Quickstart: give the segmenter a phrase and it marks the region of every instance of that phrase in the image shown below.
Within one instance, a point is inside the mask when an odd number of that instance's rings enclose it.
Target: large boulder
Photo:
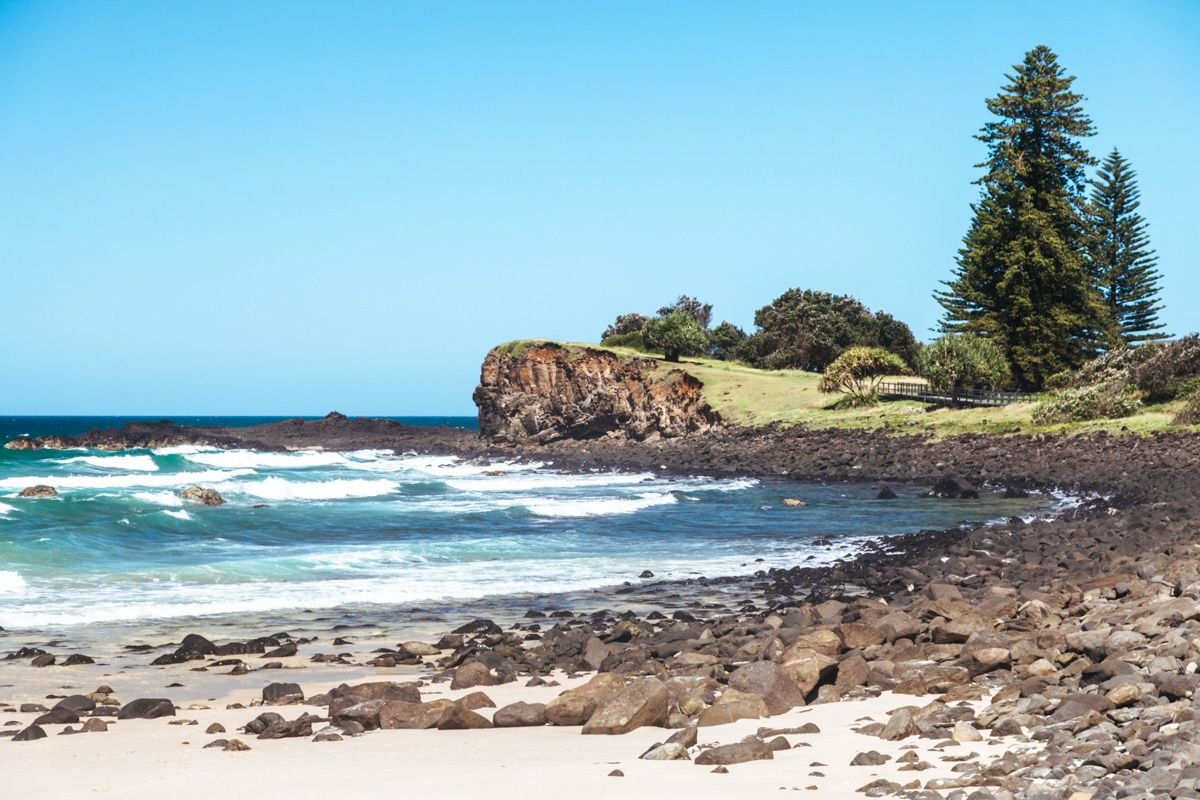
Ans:
[[[58,497],[58,492],[54,487],[47,485],[33,485],[22,489],[18,492],[18,496],[24,498],[33,498]]]
[[[642,726],[663,726],[667,722],[669,693],[665,684],[657,678],[647,677],[635,681],[598,707],[582,729],[582,734],[624,734]]]
[[[838,663],[834,658],[809,648],[792,646],[783,653],[779,660],[779,664],[796,685],[802,695],[807,696],[820,684],[832,680]]]
[[[770,715],[781,714],[797,706],[805,705],[804,693],[786,670],[772,662],[762,661],[748,664],[738,668],[730,677],[729,684],[734,689],[756,695],[762,698]]]
[[[493,723],[483,716],[459,703],[452,703],[444,709],[436,724],[437,730],[468,730],[493,728]]]
[[[262,700],[265,705],[287,705],[300,703],[304,702],[304,694],[300,686],[294,683],[272,683],[262,689]]]
[[[154,719],[171,716],[175,716],[175,706],[169,699],[161,698],[141,698],[132,701],[121,707],[117,716],[119,720],[136,719]]]
[[[402,701],[390,701],[383,704],[378,713],[377,718],[378,727],[385,730],[397,729],[424,730],[436,727],[445,712],[453,703],[445,698],[428,702],[411,703]]]
[[[702,727],[727,724],[744,719],[757,719],[770,715],[766,704],[760,696],[730,688],[726,690],[714,704],[700,714],[697,724]]]
[[[612,673],[599,673],[586,683],[574,689],[564,692],[545,706],[545,717],[549,724],[563,726],[575,726],[585,724],[600,706],[625,688],[625,682],[621,677]]]
[[[478,661],[472,661],[464,664],[455,671],[451,684],[451,690],[470,688],[480,686],[492,686],[497,685],[498,681],[496,677],[486,665]]]
[[[732,765],[754,760],[770,760],[774,758],[774,751],[767,743],[759,740],[752,740],[733,744],[714,747],[702,751],[693,762],[698,765]]]
[[[497,727],[532,727],[541,726],[546,723],[544,704],[536,703],[516,702],[498,709],[493,716],[493,724]]]

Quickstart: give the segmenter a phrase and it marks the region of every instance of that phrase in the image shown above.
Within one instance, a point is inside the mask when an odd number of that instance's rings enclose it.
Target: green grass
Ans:
[[[830,409],[840,396],[818,392],[819,375],[795,370],[758,370],[739,363],[689,357],[674,365],[659,359],[663,368],[681,368],[703,382],[706,400],[726,421],[743,426],[757,426],[775,423],[813,428],[844,428],[885,431],[907,434],[926,434],[938,438],[967,433],[1007,434],[1044,432],[1089,433],[1099,432],[1148,434],[1160,431],[1200,431],[1200,426],[1171,426],[1173,416],[1185,404],[1181,401],[1145,407],[1139,414],[1126,418],[1039,426],[1032,421],[1033,403],[987,408],[952,409],[908,400],[886,401],[870,408]],[[626,348],[606,348],[595,345],[575,345],[610,351],[624,358],[655,357]]]

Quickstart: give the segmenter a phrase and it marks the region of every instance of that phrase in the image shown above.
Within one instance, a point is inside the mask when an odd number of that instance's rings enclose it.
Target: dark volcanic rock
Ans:
[[[169,699],[155,698],[140,698],[132,701],[121,707],[117,715],[119,720],[134,719],[154,719],[169,716],[175,716],[175,707]]]

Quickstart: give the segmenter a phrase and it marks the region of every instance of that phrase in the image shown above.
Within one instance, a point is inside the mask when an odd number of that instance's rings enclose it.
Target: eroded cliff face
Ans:
[[[482,435],[508,442],[548,442],[565,439],[586,439],[608,436],[639,440],[678,437],[720,426],[720,416],[703,400],[700,381],[680,370],[662,368],[656,360],[647,358],[625,359],[606,351],[541,342],[499,346],[488,353],[481,370],[481,381],[473,396],[478,409]]]

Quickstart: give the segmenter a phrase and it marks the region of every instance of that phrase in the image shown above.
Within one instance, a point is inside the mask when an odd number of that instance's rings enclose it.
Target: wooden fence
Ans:
[[[952,391],[942,391],[934,389],[927,384],[899,382],[881,382],[877,388],[878,393],[883,397],[904,398],[935,404],[957,406],[1002,406],[1017,403],[1038,402],[1039,396],[1035,393],[965,389]]]

